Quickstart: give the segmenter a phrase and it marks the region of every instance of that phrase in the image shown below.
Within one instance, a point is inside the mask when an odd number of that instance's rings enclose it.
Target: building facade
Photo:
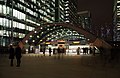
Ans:
[[[79,20],[79,25],[80,23],[82,27],[88,31],[92,32],[92,28],[91,25],[92,27],[91,23],[92,23],[91,15],[90,11],[82,11],[77,13],[79,17],[79,18],[78,22]]]
[[[113,18],[114,30],[113,28],[114,36],[113,37],[114,41],[120,41],[120,0],[114,0],[114,6],[113,10],[114,14]]]
[[[3,46],[7,46],[11,43],[13,43],[17,41],[21,41],[26,35],[27,34],[36,28],[36,27],[41,26],[46,23],[63,22],[68,23],[79,24],[77,13],[77,0],[0,0],[0,45]],[[57,32],[58,33],[58,37],[59,36],[61,32],[67,32],[74,35],[74,36],[70,39],[80,38],[81,35],[78,33],[72,30],[68,29],[64,29],[62,30],[58,30],[52,33],[53,37],[51,37],[51,39],[54,38],[54,34],[55,36]],[[46,26],[44,29],[46,29],[45,31],[41,31],[41,33],[43,33],[47,30],[55,29],[54,28],[50,28]],[[37,38],[41,37],[41,35],[35,37],[37,37]],[[77,36],[75,36],[76,35],[77,33]],[[34,40],[33,41],[34,43]]]

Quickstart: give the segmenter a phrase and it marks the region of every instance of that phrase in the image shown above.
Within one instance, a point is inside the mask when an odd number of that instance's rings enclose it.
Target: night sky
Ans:
[[[78,11],[83,11],[87,10],[91,12],[92,24],[92,25],[96,27],[96,26],[100,26],[103,25],[103,27],[106,23],[107,25],[112,23],[113,8],[113,1],[115,0],[78,0]]]

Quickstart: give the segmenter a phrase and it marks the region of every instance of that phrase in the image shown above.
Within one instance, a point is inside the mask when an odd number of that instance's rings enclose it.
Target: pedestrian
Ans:
[[[60,47],[59,45],[57,52],[58,50],[58,59],[62,58],[63,60],[63,54],[65,51],[65,50],[61,44]]]
[[[86,50],[84,46],[82,49],[83,49],[83,54],[86,54]]]
[[[63,55],[65,52],[65,48],[63,46],[61,49],[61,54],[63,60]]]
[[[19,45],[18,44],[15,50],[15,54],[17,62],[17,65],[15,66],[20,67],[21,59],[22,55],[21,54],[22,51]]]
[[[11,45],[10,44],[9,53],[9,58],[11,61],[10,62],[10,66],[13,66],[14,55],[15,55],[13,46]]]
[[[90,46],[89,51],[91,55],[92,53],[92,48]]]
[[[43,50],[43,54],[45,57],[45,52],[46,48],[44,46]]]
[[[55,50],[57,49],[53,48],[53,55],[55,55]]]
[[[78,47],[77,50],[77,55],[80,55],[80,47]]]
[[[51,48],[49,48],[49,56],[51,56],[51,52],[52,52]]]
[[[93,47],[93,54],[95,57],[95,53],[96,49],[97,48]]]
[[[60,53],[61,55],[60,47],[58,47],[57,50],[58,59],[60,59]]]

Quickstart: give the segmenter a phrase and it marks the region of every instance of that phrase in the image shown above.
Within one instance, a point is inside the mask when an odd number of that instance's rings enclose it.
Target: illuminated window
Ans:
[[[7,10],[6,11],[6,7],[7,6],[3,5],[3,13],[6,14]]]
[[[2,13],[2,5],[0,5],[0,13]]]
[[[36,0],[33,0],[34,3],[36,3]]]
[[[33,27],[29,27],[29,31],[32,31],[34,28]]]
[[[55,2],[55,0],[51,0],[54,2]]]
[[[120,8],[120,6],[117,6],[117,8]]]
[[[120,3],[120,1],[117,1],[117,3]]]
[[[117,13],[117,15],[120,15],[120,13]]]
[[[20,0],[20,1],[24,3],[24,0]]]
[[[2,37],[3,33],[3,30],[0,30],[0,34]]]

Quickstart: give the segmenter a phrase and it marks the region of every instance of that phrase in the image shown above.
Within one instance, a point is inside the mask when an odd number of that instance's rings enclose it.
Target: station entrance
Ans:
[[[26,52],[29,53],[37,53],[45,50],[46,54],[49,48],[55,49],[54,48],[54,47],[58,47],[60,46],[58,45],[63,46],[59,48],[62,48],[64,47],[66,50],[64,50],[68,53],[75,53],[75,51],[78,47],[83,48],[83,46],[89,45],[88,46],[90,47],[88,48],[93,47],[97,47],[95,48],[103,47],[109,49],[107,48],[111,48],[111,44],[110,46],[108,43],[101,39],[97,37],[91,33],[87,31],[80,26],[72,24],[66,23],[46,23],[48,24],[44,24],[42,27],[38,27],[34,29],[34,30],[27,34],[25,38],[21,41],[20,40],[19,45],[22,47],[20,48],[25,48]],[[60,42],[56,40],[61,40],[62,39],[57,38],[63,36],[64,34],[67,35],[64,33],[60,34],[56,37],[54,37],[55,40],[50,40],[52,41],[46,40],[50,38],[52,34],[49,34],[53,32],[57,35],[57,32],[54,31],[58,30],[56,31],[60,30],[63,30],[64,28],[71,29],[73,30],[71,31],[75,31],[81,34],[83,34],[87,42],[88,43],[86,43],[83,45],[79,44],[78,46],[74,45],[76,46],[71,45],[70,42],[67,44],[62,45],[64,44],[60,44],[65,42]],[[63,41],[69,41],[69,39],[64,40],[63,38]],[[57,42],[57,44],[52,44],[55,42]],[[83,52],[85,51],[80,50]],[[60,32],[62,31],[58,31]],[[47,39],[46,37],[47,35]],[[72,48],[73,47],[75,48]]]
[[[43,54],[47,56],[50,54],[51,56],[54,55],[58,54],[59,53],[59,49],[62,51],[60,52],[64,54],[63,55],[75,56],[78,55],[86,55],[93,54],[93,52],[98,53],[99,53],[99,49],[95,46],[88,44],[80,44],[80,42],[78,41],[71,41],[57,40],[59,41],[54,42],[56,41],[52,42],[47,42],[44,44],[36,46],[32,46],[32,45],[27,48],[26,47],[26,52],[27,54],[31,53],[35,54],[39,54],[43,55]]]

